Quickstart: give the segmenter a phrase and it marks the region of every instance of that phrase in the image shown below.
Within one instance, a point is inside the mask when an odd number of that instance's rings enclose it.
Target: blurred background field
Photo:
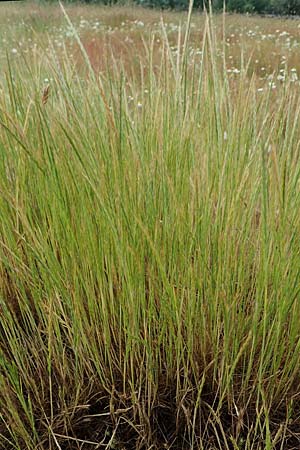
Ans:
[[[164,12],[136,7],[118,7],[83,5],[79,6],[69,5],[66,10],[78,32],[93,66],[96,70],[102,71],[116,63],[124,65],[129,72],[140,67],[140,60],[146,57],[145,43],[154,40],[154,55],[159,65],[162,49],[161,17],[165,21],[166,30],[174,57],[178,51],[177,38],[179,27],[185,32],[186,12]],[[290,18],[274,18],[228,14],[225,19],[225,31],[222,15],[217,15],[214,19],[213,27],[217,37],[216,60],[223,65],[223,54],[225,50],[227,74],[233,79],[238,78],[242,64],[247,65],[250,77],[254,73],[262,85],[267,81],[279,87],[286,80],[291,80],[297,84],[300,67],[299,56],[300,34],[300,24],[298,20]],[[66,48],[71,62],[80,66],[82,62],[82,57],[70,28],[62,16],[59,6],[49,5],[45,7],[35,4],[10,4],[0,3],[1,23],[0,38],[2,43],[0,51],[2,64],[4,65],[7,51],[12,60],[17,60],[26,55],[31,58],[45,57],[54,51],[58,56],[63,54],[63,49]],[[203,14],[195,12],[191,22],[191,30],[188,50],[191,66],[194,62],[194,58],[201,61],[202,42],[205,19]]]

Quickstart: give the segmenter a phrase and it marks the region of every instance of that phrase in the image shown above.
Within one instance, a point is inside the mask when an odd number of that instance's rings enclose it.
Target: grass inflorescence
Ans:
[[[58,55],[50,40],[48,50],[14,59],[8,53],[0,91],[0,448],[21,450],[68,449],[154,449],[285,450],[299,447],[300,407],[299,325],[300,319],[300,200],[299,127],[300,99],[298,86],[290,79],[275,91],[268,82],[261,91],[261,81],[250,68],[252,61],[241,58],[238,80],[229,73],[224,40],[215,34],[213,17],[204,16],[198,54],[189,52],[190,26],[182,23],[177,29],[177,52],[173,52],[165,22],[161,21],[159,42],[151,35],[144,35],[141,61],[132,68],[111,49],[108,69],[97,72],[76,28],[63,8],[60,20],[66,20],[85,66],[78,71],[66,45]],[[224,49],[220,63],[217,45]]]

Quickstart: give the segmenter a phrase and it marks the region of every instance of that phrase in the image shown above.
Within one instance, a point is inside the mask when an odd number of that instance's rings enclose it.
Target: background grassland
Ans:
[[[166,14],[163,23],[155,11],[124,8],[71,7],[66,17],[57,7],[1,6],[2,65],[0,95],[0,447],[4,449],[221,449],[299,449],[300,254],[299,127],[300,98],[296,64],[298,32],[295,23],[231,16],[228,27],[242,30],[241,45],[228,43],[227,18]],[[252,56],[267,38],[262,38],[269,26],[273,30],[267,44],[268,50],[279,53],[262,76]],[[291,47],[278,45],[284,31],[290,36]]]

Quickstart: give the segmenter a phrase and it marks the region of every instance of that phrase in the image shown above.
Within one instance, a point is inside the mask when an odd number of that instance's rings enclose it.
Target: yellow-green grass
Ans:
[[[297,45],[290,50],[276,45],[275,38],[261,39],[249,36],[249,30],[258,27],[269,34],[288,32],[297,42],[298,22],[235,16],[219,17],[166,13],[131,8],[69,7],[66,12],[57,7],[28,4],[0,6],[1,46],[0,127],[0,448],[24,450],[73,449],[154,449],[285,450],[299,447],[300,343],[300,239],[299,86],[297,78]],[[264,48],[259,61],[270,61],[272,78],[261,76],[255,65],[257,48]],[[247,29],[241,38],[243,45],[227,45],[232,30]],[[285,79],[275,79],[280,73],[282,53],[285,57]],[[95,30],[82,20],[102,23]]]

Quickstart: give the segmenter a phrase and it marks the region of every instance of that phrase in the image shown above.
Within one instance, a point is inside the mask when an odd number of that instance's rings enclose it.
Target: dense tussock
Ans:
[[[189,54],[190,14],[177,36],[179,52],[172,52],[166,28],[162,22],[159,65],[153,39],[145,42],[140,70],[129,70],[113,51],[107,70],[98,74],[66,12],[62,10],[86,66],[77,72],[66,49],[41,54],[43,64],[25,54],[24,60],[7,58],[1,89],[0,116],[0,449],[54,449],[217,449],[224,450],[295,449],[300,447],[299,373],[300,265],[299,127],[300,98],[297,85],[290,80],[275,91],[267,82],[262,93],[261,82],[245,62],[237,79],[228,76],[226,50],[220,64],[212,17],[206,17],[202,31],[202,56]],[[46,72],[49,82],[40,84]]]

